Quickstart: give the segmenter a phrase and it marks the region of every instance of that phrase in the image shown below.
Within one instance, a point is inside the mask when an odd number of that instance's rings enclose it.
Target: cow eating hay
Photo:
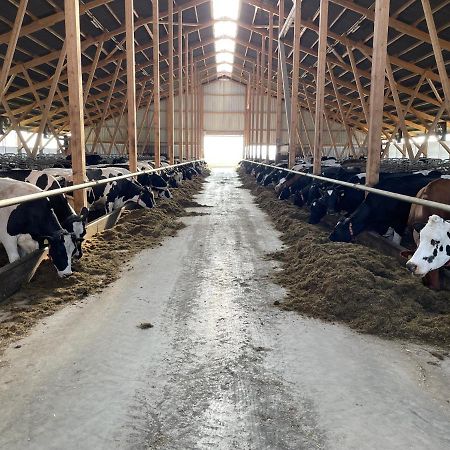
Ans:
[[[308,212],[276,199],[273,191],[257,185],[254,178],[241,172],[241,178],[246,188],[250,189],[260,207],[267,212],[282,235],[287,248],[271,256],[281,262],[283,270],[274,275],[275,281],[285,287],[288,293],[283,307],[326,320],[343,322],[362,332],[385,336],[424,341],[450,348],[450,301],[448,292],[434,292],[423,286],[419,279],[414,278],[393,258],[379,253],[362,245],[328,241],[329,229],[308,224]]]

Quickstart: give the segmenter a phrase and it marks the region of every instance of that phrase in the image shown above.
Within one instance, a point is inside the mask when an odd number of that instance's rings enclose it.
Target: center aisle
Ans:
[[[283,291],[268,278],[277,265],[264,256],[282,246],[277,233],[240,184],[234,170],[214,170],[197,202],[212,207],[197,209],[206,215],[185,218],[187,227],[156,249],[145,250],[127,265],[121,278],[102,293],[47,318],[21,344],[21,349],[9,349],[0,362],[0,449],[159,449],[170,450],[205,449],[310,449],[314,448],[397,449],[450,449],[448,368],[422,367],[418,358],[397,344],[357,334],[345,328],[311,320],[275,308],[272,302],[283,299]],[[154,327],[142,330],[137,325],[149,321]],[[432,379],[424,381],[431,369]]]

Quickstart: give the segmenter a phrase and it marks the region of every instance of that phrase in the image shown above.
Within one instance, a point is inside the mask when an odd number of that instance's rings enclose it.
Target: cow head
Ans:
[[[63,278],[72,274],[71,263],[71,258],[75,248],[72,237],[69,233],[65,233],[62,230],[50,236],[45,237],[49,244],[49,254],[56,269],[59,277]]]
[[[329,237],[330,240],[334,242],[351,242],[354,235],[353,230],[353,226],[350,218],[347,217],[340,220],[336,225]]]
[[[326,215],[327,211],[327,201],[328,197],[322,197],[318,199],[313,201],[310,208],[310,216],[308,222],[308,223],[312,224],[316,224],[320,222],[322,218]]]
[[[156,204],[154,195],[151,189],[147,187],[142,187],[137,202],[138,205],[142,207],[147,209],[155,207]]]
[[[328,197],[327,205],[328,213],[331,214],[336,214],[339,210],[339,203],[345,195],[345,191],[341,187],[337,187],[333,189]]]
[[[280,200],[286,200],[290,198],[291,192],[290,187],[284,187],[280,192],[278,198]]]
[[[420,244],[412,257],[406,264],[407,269],[415,275],[422,276],[447,264],[450,260],[450,223],[446,221],[437,215],[431,215],[427,223],[420,232]]]
[[[312,183],[308,191],[308,195],[307,206],[311,206],[313,202],[319,198],[320,198],[323,193],[323,191],[321,188],[320,183]]]
[[[63,228],[71,234],[72,238],[75,248],[72,255],[74,258],[79,259],[82,257],[82,245],[86,231],[86,226],[89,212],[87,208],[83,207],[79,215],[74,214],[61,224]]]

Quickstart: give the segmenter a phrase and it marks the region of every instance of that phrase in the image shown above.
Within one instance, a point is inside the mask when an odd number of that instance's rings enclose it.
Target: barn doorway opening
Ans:
[[[243,157],[243,152],[244,142],[243,135],[205,135],[204,140],[205,160],[210,167],[235,167]]]

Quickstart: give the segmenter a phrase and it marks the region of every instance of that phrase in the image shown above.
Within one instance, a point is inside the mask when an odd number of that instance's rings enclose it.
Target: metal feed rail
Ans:
[[[274,169],[281,170],[291,173],[297,174],[311,178],[359,190],[372,193],[386,197],[392,198],[410,203],[426,206],[442,210],[450,213],[450,205],[440,203],[428,200],[421,199],[387,191],[367,186],[333,179],[317,175],[310,174],[290,169],[282,168],[267,164],[259,163],[249,160],[242,160],[245,162],[251,163],[256,165],[269,167]]]
[[[153,169],[149,169],[142,171],[95,181],[87,182],[71,186],[48,191],[39,192],[32,194],[0,200],[0,208],[11,206],[16,204],[20,204],[67,193],[87,188],[110,183],[110,182],[129,178],[148,173],[152,173],[168,169],[171,169],[198,162],[202,162],[204,160],[195,160],[177,164]]]

